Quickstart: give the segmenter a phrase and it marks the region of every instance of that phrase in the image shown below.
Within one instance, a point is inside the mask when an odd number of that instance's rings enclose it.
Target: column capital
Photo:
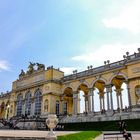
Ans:
[[[108,92],[112,92],[112,85],[107,85],[106,86],[105,85],[106,89],[107,94]]]
[[[89,91],[88,96],[94,96],[94,92],[95,88],[89,88]]]
[[[78,91],[73,91],[72,94],[75,95],[73,94],[78,94]]]
[[[115,90],[117,95],[121,95],[121,93],[123,89],[121,87],[120,89],[115,89],[114,92]]]
[[[104,86],[107,88],[112,88],[114,86],[111,84],[109,84]]]
[[[77,92],[73,92],[73,98],[77,98],[78,97],[78,93]]]
[[[88,88],[89,90],[89,92],[91,92],[95,90],[94,86],[93,88]]]

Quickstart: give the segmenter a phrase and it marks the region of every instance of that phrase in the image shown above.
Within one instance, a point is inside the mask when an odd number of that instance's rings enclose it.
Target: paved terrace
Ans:
[[[1,136],[14,137],[42,137],[43,138],[47,136],[48,132],[49,131],[41,131],[27,130],[0,130],[0,138]],[[56,135],[59,136],[69,134],[76,133],[80,131],[55,131]]]
[[[49,131],[36,131],[32,130],[34,131],[30,130],[0,130],[0,138],[1,136],[8,137],[33,137],[31,138],[36,137],[45,138],[47,136],[48,132]],[[80,131],[55,131],[57,136],[59,136],[69,134],[76,133]],[[131,131],[133,140],[140,140],[140,131]],[[103,135],[99,135],[101,136],[99,136],[94,140],[103,140]],[[122,140],[120,139],[124,140],[124,138],[120,138],[119,140]],[[108,139],[111,140],[116,140],[115,138],[113,139]]]
[[[127,131],[131,133],[132,133],[132,139],[135,140],[140,140],[140,131]],[[101,134],[101,135],[94,139],[95,140],[103,140],[103,134]],[[116,140],[117,138],[108,138],[110,139],[105,139],[108,140]],[[124,138],[119,138],[117,139],[120,140],[124,140]]]

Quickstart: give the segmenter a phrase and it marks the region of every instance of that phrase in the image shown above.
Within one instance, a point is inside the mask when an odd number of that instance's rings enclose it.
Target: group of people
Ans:
[[[127,130],[127,126],[125,122],[123,121],[119,121],[118,126],[119,124],[119,129],[120,133],[122,133],[124,138],[126,139],[124,140],[131,140],[132,138],[131,133],[128,133]]]

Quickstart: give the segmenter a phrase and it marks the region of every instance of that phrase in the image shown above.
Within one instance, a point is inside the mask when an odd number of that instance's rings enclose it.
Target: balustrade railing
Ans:
[[[98,73],[103,72],[107,70],[115,69],[116,68],[120,68],[131,62],[135,61],[140,60],[140,51],[139,53],[135,53],[132,55],[126,56],[124,60],[118,61],[113,63],[107,64],[104,65],[96,68],[94,68],[87,70],[77,73],[66,76],[65,75],[62,79],[63,82],[76,79],[77,78],[85,77],[88,76],[93,75]]]

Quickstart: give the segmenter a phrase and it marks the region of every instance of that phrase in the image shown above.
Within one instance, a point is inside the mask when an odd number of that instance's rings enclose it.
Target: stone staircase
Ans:
[[[120,118],[124,120],[129,119],[139,119],[140,117],[140,110],[136,109],[138,110],[132,111],[134,112],[130,111],[126,112],[124,111],[120,113],[121,112],[115,111],[117,112],[110,111],[103,113],[104,114],[98,113],[84,114],[70,115],[70,116],[68,115],[60,119],[62,120],[58,121],[61,123],[69,123],[84,122],[92,122],[105,121],[120,120]]]

